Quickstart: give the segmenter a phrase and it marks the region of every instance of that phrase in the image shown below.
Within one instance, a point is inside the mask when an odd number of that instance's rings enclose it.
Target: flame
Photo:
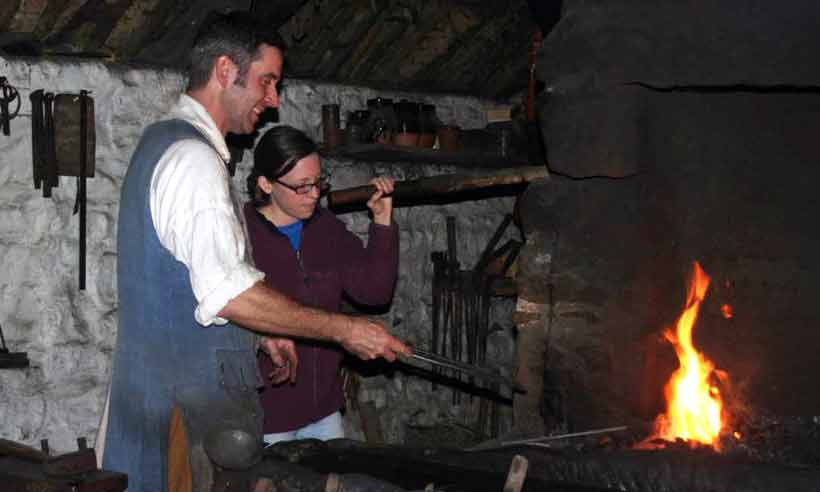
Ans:
[[[716,450],[720,450],[718,437],[724,424],[722,416],[723,405],[719,389],[709,382],[716,371],[713,363],[694,348],[692,341],[693,327],[710,282],[709,276],[704,272],[699,263],[695,262],[692,281],[689,287],[685,309],[677,321],[675,334],[668,330],[664,332],[665,337],[674,345],[679,361],[680,366],[672,375],[665,389],[667,404],[666,414],[660,415],[656,421],[655,429],[656,437],[671,441],[679,438],[691,443],[696,442],[710,445]]]

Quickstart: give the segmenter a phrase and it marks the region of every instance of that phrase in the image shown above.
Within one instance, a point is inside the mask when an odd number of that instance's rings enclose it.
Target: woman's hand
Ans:
[[[392,224],[392,198],[390,195],[394,189],[394,180],[386,177],[378,177],[371,180],[369,183],[376,187],[377,191],[368,200],[367,205],[373,214],[373,220],[376,224],[388,226]]]
[[[294,342],[288,338],[270,337],[262,337],[260,344],[260,348],[269,355],[274,369],[268,376],[274,384],[280,384],[288,380],[292,384],[296,382],[296,370],[298,366],[298,357],[296,351]]]

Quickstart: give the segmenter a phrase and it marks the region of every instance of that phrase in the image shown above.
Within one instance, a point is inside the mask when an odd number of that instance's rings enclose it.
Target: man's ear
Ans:
[[[264,176],[259,176],[257,179],[257,185],[261,190],[267,194],[272,194],[273,184]]]
[[[214,74],[216,79],[223,88],[231,87],[238,76],[238,66],[226,55],[221,55],[216,60],[214,67]]]

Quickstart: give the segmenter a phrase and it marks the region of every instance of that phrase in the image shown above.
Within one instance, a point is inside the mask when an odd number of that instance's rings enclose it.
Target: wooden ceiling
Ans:
[[[464,94],[493,98],[506,98],[526,89],[528,55],[530,40],[537,24],[526,0],[151,0],[1,0],[0,5],[0,51],[7,55],[92,57],[115,63],[184,68],[186,54],[198,25],[209,11],[227,8],[249,10],[277,26],[289,45],[287,76],[385,89]]]

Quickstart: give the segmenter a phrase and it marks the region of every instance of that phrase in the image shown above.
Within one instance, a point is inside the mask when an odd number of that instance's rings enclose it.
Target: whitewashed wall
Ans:
[[[116,225],[120,187],[130,155],[145,125],[161,118],[176,100],[184,85],[184,77],[175,71],[108,66],[97,62],[35,61],[0,58],[0,74],[21,92],[22,111],[11,123],[11,136],[0,135],[0,322],[11,350],[27,352],[32,364],[28,370],[0,369],[0,437],[35,445],[46,437],[55,451],[72,451],[77,437],[95,439],[110,371],[110,359],[116,335]],[[92,91],[96,112],[96,177],[88,181],[87,290],[79,292],[77,279],[78,217],[71,214],[76,191],[75,180],[64,177],[49,199],[33,187],[31,164],[31,130],[29,92],[38,89],[54,92]],[[398,334],[418,344],[426,341],[429,319],[431,270],[429,252],[446,249],[444,216],[456,215],[464,249],[459,252],[467,265],[473,264],[503,215],[512,210],[512,199],[500,198],[480,202],[398,209],[396,217],[401,225],[401,276],[393,306],[387,317]],[[379,95],[428,101],[436,104],[441,119],[471,129],[485,126],[482,102],[473,98],[396,93],[381,93],[368,89],[289,80],[280,114],[280,121],[303,129],[316,139],[321,138],[321,104],[338,103],[344,111],[365,107],[366,99]],[[398,375],[366,379],[361,397],[379,408],[388,441],[401,441],[406,421],[427,424],[459,418],[462,409],[452,407],[448,395],[428,396],[429,384]],[[433,166],[358,163],[331,161],[335,184],[361,184],[377,173],[409,178],[452,170]],[[368,221],[364,212],[343,216],[355,232],[365,233]],[[508,336],[501,336],[493,349],[499,359],[509,359],[513,350]],[[244,178],[249,168],[250,152],[246,152],[233,184],[244,193]],[[355,434],[357,422],[349,422]]]

